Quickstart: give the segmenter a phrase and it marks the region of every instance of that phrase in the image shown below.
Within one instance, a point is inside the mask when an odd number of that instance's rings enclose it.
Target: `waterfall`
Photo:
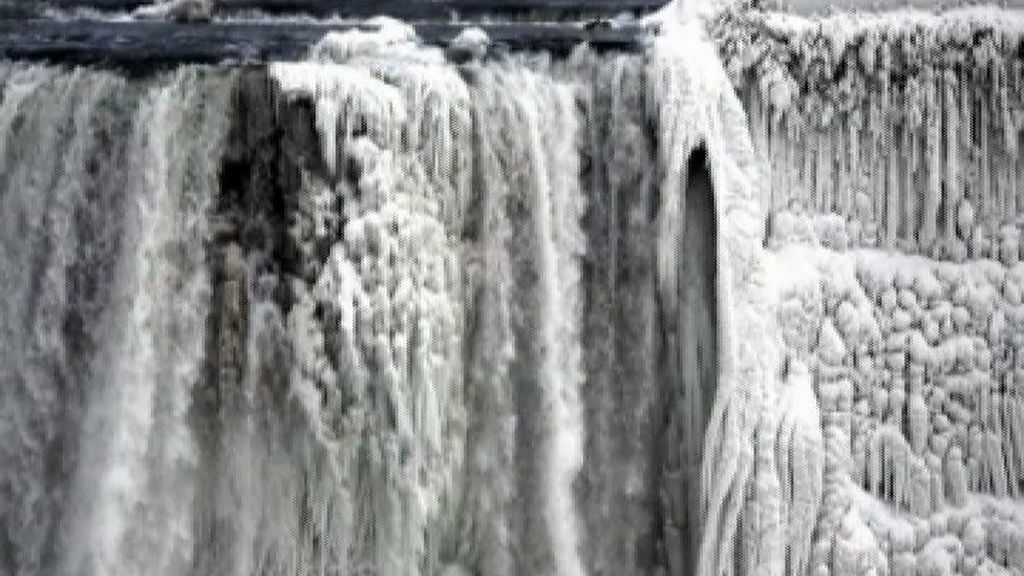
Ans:
[[[741,576],[1010,574],[1024,566],[1024,397],[1021,390],[1024,273],[1021,267],[1021,33],[987,11],[810,19],[770,12],[677,3],[643,25],[658,28],[635,52],[510,53],[473,28],[445,49],[424,45],[410,25],[383,18],[322,38],[303,59],[254,65],[181,65],[169,70],[0,62],[0,347],[0,574],[16,576]]]
[[[217,185],[217,156],[224,143],[230,76],[189,69],[141,83],[106,73],[8,64],[3,67],[2,131],[3,280],[8,299],[0,314],[4,335],[0,362],[4,367],[1,519],[5,527],[4,567],[11,574],[129,573],[176,574],[189,568],[193,535],[190,501],[194,498],[198,439],[190,421],[190,406],[204,367],[205,327],[211,296],[204,249],[209,237],[206,214]]]
[[[457,67],[395,22],[380,33],[329,34],[305,62],[273,63],[264,70],[183,67],[178,73],[128,77],[115,71],[5,65],[3,78],[5,247],[11,292],[24,303],[5,308],[4,362],[16,393],[4,397],[4,509],[4,566],[15,574],[443,574],[654,574],[675,552],[664,543],[666,475],[690,474],[687,490],[697,490],[697,460],[668,472],[659,460],[675,453],[680,432],[698,446],[702,426],[682,423],[687,395],[675,391],[681,368],[662,365],[680,342],[662,336],[667,312],[658,302],[656,221],[662,201],[683,201],[684,188],[659,193],[643,59],[636,55],[604,56],[582,49],[563,61],[536,54],[470,61]]]

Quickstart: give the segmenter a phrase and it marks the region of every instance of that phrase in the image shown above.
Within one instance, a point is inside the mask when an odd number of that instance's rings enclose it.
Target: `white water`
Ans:
[[[104,73],[5,65],[0,117],[5,135],[2,141],[3,284],[8,299],[0,312],[4,374],[0,516],[5,526],[4,565],[8,574],[177,574],[189,567],[193,535],[190,503],[194,489],[195,437],[186,417],[202,367],[210,282],[205,268],[206,212],[216,181],[216,158],[227,122],[204,101],[223,101],[230,80],[188,71],[160,78],[144,86]]]

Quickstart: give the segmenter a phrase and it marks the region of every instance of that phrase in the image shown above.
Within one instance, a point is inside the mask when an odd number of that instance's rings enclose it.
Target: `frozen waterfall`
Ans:
[[[679,276],[683,297],[660,292],[659,260],[684,260],[689,241],[713,251],[705,225],[710,205],[697,203],[679,244],[659,249],[658,228],[684,206],[684,184],[659,192],[657,141],[674,137],[675,126],[662,130],[645,85],[650,65],[642,55],[599,55],[582,49],[566,60],[523,54],[452,65],[401,24],[385,21],[380,31],[328,35],[306,62],[272,64],[264,71],[189,66],[176,73],[137,77],[96,70],[10,64],[3,67],[4,277],[17,304],[4,308],[4,361],[13,389],[3,398],[3,568],[15,575],[235,574],[240,575],[653,574],[675,561],[682,537],[696,551],[701,425],[708,410],[688,411],[690,394],[714,395],[714,344],[682,351],[681,341],[714,341],[712,280],[703,275],[715,254],[696,254],[705,265]]]
[[[645,23],[656,29],[635,53],[578,47],[568,56],[503,50],[474,27],[445,50],[422,43],[413,27],[384,17],[322,38],[303,60],[258,65],[182,65],[159,71],[0,61],[0,331],[0,574],[14,576],[967,576],[1019,574],[1024,568],[1024,274],[1021,233],[1024,179],[1024,22],[1016,12],[988,9],[815,17],[679,2]]]

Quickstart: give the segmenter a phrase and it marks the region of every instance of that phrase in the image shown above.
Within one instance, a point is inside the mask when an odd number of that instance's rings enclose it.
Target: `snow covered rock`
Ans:
[[[463,30],[453,39],[449,45],[449,51],[457,53],[457,57],[466,57],[479,59],[485,56],[490,44],[490,39],[485,31],[478,27],[468,27]]]
[[[311,59],[315,61],[343,63],[361,56],[381,55],[385,52],[395,53],[401,51],[407,57],[414,57],[420,54],[416,49],[417,37],[415,30],[411,25],[388,17],[376,17],[368,20],[359,27],[339,32],[329,32],[311,48]]]
[[[133,12],[133,17],[138,19],[155,20],[168,20],[178,22],[208,22],[212,20],[215,8],[214,0],[158,0],[156,3],[140,7]]]

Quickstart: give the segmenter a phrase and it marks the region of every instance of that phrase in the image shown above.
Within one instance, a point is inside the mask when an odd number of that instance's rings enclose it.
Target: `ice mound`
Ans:
[[[360,27],[340,32],[334,31],[328,33],[311,48],[310,54],[313,61],[344,63],[356,57],[378,55],[388,52],[410,51],[416,46],[418,39],[415,29],[410,25],[390,17],[375,17],[368,20]]]
[[[214,0],[163,0],[150,5],[141,6],[132,13],[133,17],[138,19],[159,20],[168,20],[178,22],[208,22],[212,20],[215,8]]]
[[[468,27],[460,32],[451,42],[449,46],[450,49],[470,57],[479,59],[486,55],[490,43],[490,39],[486,32],[478,27]]]

